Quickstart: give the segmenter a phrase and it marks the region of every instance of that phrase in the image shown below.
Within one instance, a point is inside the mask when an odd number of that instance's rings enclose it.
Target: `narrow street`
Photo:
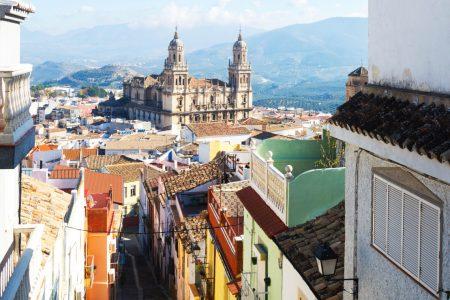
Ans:
[[[135,235],[131,234],[124,234],[123,241],[125,248],[125,263],[122,267],[118,282],[116,293],[116,299],[120,300],[143,299],[150,299],[155,300],[170,299],[169,295],[157,284],[149,261],[147,261],[141,252]]]

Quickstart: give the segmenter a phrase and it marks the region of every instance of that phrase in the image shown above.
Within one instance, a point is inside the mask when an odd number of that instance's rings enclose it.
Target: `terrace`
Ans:
[[[294,226],[304,222],[320,213],[331,204],[338,204],[344,197],[344,168],[317,169],[315,163],[320,160],[323,152],[328,146],[328,139],[318,140],[267,140],[261,143],[258,147],[252,146],[250,165],[250,180],[251,186],[283,222],[289,226]]]

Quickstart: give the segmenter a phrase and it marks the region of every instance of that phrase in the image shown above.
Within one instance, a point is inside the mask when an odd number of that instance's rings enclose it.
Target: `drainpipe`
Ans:
[[[363,150],[363,149],[359,148],[355,153],[357,153],[356,155],[355,172],[355,180],[354,185],[355,189],[354,196],[354,227],[353,227],[355,231],[354,239],[353,256],[353,273],[351,277],[353,278],[357,278],[357,244],[358,238],[357,240],[358,226],[358,199],[359,195],[358,195],[359,173],[359,167],[360,157]],[[354,294],[353,297],[354,299],[358,299],[358,294]],[[352,282],[352,290],[354,290],[355,286],[354,287],[355,282]]]

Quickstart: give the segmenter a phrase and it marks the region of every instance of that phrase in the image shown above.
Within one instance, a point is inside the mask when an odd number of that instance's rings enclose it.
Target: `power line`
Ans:
[[[129,234],[141,234],[145,235],[160,234],[174,233],[181,232],[196,231],[200,230],[217,229],[230,227],[242,225],[242,223],[239,223],[230,225],[214,226],[208,226],[204,227],[200,226],[195,226],[192,228],[187,228],[180,230],[174,230],[176,229],[164,231],[141,232],[116,231],[92,231],[87,229],[83,229],[69,226],[66,226],[66,228],[74,230],[86,232],[91,233],[105,233],[110,234],[108,233]]]

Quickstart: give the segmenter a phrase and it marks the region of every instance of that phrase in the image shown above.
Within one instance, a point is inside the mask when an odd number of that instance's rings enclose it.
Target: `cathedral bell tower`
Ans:
[[[165,65],[164,72],[169,85],[173,88],[181,88],[187,86],[188,76],[188,69],[187,64],[185,60],[184,49],[184,44],[179,38],[178,32],[176,27],[173,40],[169,43],[168,50],[168,56],[165,61]]]
[[[229,83],[231,87],[232,91],[232,96],[235,103],[235,108],[247,108],[252,107],[252,100],[251,77],[251,67],[248,61],[247,56],[247,44],[243,40],[241,30],[238,36],[238,40],[234,43],[233,48],[233,59],[229,63]]]

